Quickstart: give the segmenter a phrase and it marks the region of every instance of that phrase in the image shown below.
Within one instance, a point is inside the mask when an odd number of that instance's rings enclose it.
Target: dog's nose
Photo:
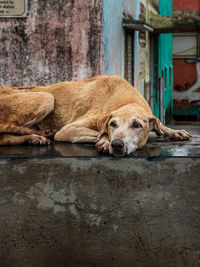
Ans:
[[[112,148],[115,150],[119,150],[123,149],[124,145],[124,142],[123,141],[119,139],[116,139],[112,141],[111,144]]]

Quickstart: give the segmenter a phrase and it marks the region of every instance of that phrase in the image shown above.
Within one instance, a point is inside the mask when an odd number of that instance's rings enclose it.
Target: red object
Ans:
[[[173,0],[173,9],[174,11],[179,10],[193,10],[197,11],[198,10],[199,12],[200,8],[200,1],[198,0]]]
[[[200,88],[195,89],[192,91],[190,91],[190,95],[187,100],[187,97],[183,97],[188,95],[184,93],[184,92],[191,88],[197,81],[197,67],[195,62],[190,62],[192,63],[187,62],[187,57],[183,58],[174,58],[173,60],[174,82],[174,104],[191,106],[194,105],[200,105],[199,101],[194,102],[194,98],[192,99],[192,94],[195,94],[195,92],[200,92]],[[200,18],[200,0],[173,0],[173,16],[189,17],[194,18]],[[196,119],[199,120],[200,116]],[[199,34],[199,32],[196,33]],[[191,99],[193,100],[192,102]]]
[[[174,78],[174,90],[181,92],[182,92],[189,89],[195,83],[197,79],[196,64],[194,63],[187,63],[186,59],[175,59],[173,60]]]

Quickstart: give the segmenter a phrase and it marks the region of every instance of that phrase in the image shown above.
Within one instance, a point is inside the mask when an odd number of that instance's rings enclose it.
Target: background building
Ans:
[[[172,117],[173,107],[173,69],[172,46],[172,33],[162,33],[162,28],[158,33],[153,35],[153,44],[154,48],[153,53],[154,61],[153,74],[154,72],[153,79],[154,84],[153,87],[153,110],[155,115],[160,118],[162,122],[170,122]],[[163,0],[159,2],[159,7],[158,5],[159,14],[163,16],[167,16],[172,17],[172,0]],[[159,24],[156,26],[159,27]]]
[[[199,12],[199,0],[189,7],[187,1],[174,1],[174,14],[172,18],[172,0],[91,0],[87,1],[79,0],[60,1],[54,0],[45,1],[33,0],[15,0],[10,2],[6,0],[0,6],[0,85],[17,86],[28,84],[46,85],[64,81],[78,80],[102,74],[113,75],[119,75],[125,78],[139,90],[149,102],[156,116],[163,122],[168,122],[172,119],[173,105],[173,71],[172,48],[172,32],[177,32],[185,30],[190,31],[195,22],[189,23],[185,18],[177,21],[177,17],[189,15],[197,19]],[[179,59],[174,59],[175,72],[175,99],[179,101],[176,94],[191,87],[199,79],[195,71],[198,70],[198,51],[197,46],[199,37],[195,32],[187,37],[188,45],[196,44],[196,48],[190,51],[189,60],[182,59],[184,55],[179,53],[180,49],[186,49],[179,44],[187,44],[181,41],[184,35],[174,35],[174,54]],[[16,11],[24,4],[26,8],[25,12],[20,16]],[[193,92],[188,101],[196,99],[197,93]],[[181,68],[186,72],[183,80],[180,73]],[[184,8],[182,13],[180,6]],[[13,4],[8,6],[7,2]]]
[[[184,120],[184,118],[189,119],[200,120],[199,104],[200,106],[200,51],[199,47],[200,43],[200,31],[198,30],[188,33],[183,32],[174,34],[173,38],[174,74],[174,115],[176,119]],[[200,19],[200,1],[198,0],[189,1],[183,0],[173,0],[173,15],[177,17],[186,18],[193,18]]]

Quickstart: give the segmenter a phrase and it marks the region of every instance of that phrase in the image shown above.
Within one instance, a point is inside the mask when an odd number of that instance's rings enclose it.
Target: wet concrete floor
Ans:
[[[171,126],[171,128],[184,129],[190,133],[193,137],[188,141],[176,141],[169,139],[155,136],[152,132],[146,145],[146,146],[139,150],[129,157],[145,158],[149,159],[163,157],[163,158],[178,157],[185,157],[200,158],[200,125],[177,125],[175,126]],[[15,158],[21,158],[44,157],[46,158],[63,157],[110,157],[109,155],[99,154],[96,150],[93,144],[75,144],[65,143],[53,142],[48,146],[31,146],[29,145],[11,146],[0,147],[0,158],[10,157]]]

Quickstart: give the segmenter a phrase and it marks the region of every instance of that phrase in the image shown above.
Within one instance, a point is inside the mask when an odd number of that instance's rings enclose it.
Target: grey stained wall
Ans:
[[[26,84],[46,85],[66,80],[75,80],[93,76],[97,74],[101,74],[102,62],[102,23],[101,0],[51,0],[47,1],[32,0],[28,2],[28,14],[26,18],[0,18],[0,85],[15,86]]]

